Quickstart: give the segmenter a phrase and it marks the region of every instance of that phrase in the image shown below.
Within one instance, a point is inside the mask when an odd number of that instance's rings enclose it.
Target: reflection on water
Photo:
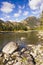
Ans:
[[[37,37],[38,32],[36,31],[31,31],[29,36],[28,39],[30,44],[37,44],[38,42],[38,35]]]
[[[13,32],[9,33],[0,33],[0,51],[2,47],[7,43],[11,41],[14,41],[20,44],[20,43],[27,44],[38,44],[43,42],[43,36],[42,39],[40,38],[38,34],[39,34],[38,31],[33,31],[29,32],[25,32],[19,33],[20,32],[16,33]]]

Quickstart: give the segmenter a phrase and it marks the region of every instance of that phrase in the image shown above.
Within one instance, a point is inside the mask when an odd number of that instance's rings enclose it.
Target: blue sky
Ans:
[[[14,21],[20,21],[28,17],[29,16],[34,16],[39,17],[41,13],[43,10],[43,0],[0,0],[0,19],[7,21],[7,20]]]

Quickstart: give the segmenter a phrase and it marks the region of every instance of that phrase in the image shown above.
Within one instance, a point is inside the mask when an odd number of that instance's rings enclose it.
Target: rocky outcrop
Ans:
[[[0,65],[36,65],[34,64],[35,61],[33,61],[33,56],[32,55],[30,55],[30,53],[29,53],[29,49],[26,48],[25,47],[23,47],[20,49],[20,46],[19,46],[15,43],[13,42],[8,43],[7,45],[5,45],[5,47],[2,49],[2,52],[3,52],[3,57],[1,53],[0,58],[2,60],[0,61]],[[19,48],[18,48],[19,47]],[[20,49],[20,50],[19,49]],[[16,51],[15,51],[16,50]]]
[[[13,42],[9,42],[7,45],[6,44],[2,50],[3,53],[8,54],[12,54],[16,49],[17,51],[18,46],[17,43]]]

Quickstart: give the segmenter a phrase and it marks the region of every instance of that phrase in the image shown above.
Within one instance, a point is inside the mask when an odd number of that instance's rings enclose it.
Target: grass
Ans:
[[[25,57],[24,57],[22,58],[22,62],[24,62],[28,59]]]
[[[43,32],[43,26],[38,26],[40,27],[35,28],[35,30],[40,30],[41,31],[42,30]]]

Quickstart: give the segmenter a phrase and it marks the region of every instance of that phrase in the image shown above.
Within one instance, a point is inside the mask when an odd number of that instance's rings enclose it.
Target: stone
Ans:
[[[22,58],[20,57],[16,57],[15,62],[16,63],[17,62],[21,62],[22,60]]]
[[[34,65],[33,59],[29,53],[24,53],[20,56],[22,57],[22,61],[24,62],[24,65]]]
[[[8,61],[10,57],[10,55],[8,54],[4,54],[4,59],[6,59]]]
[[[8,65],[10,65],[14,63],[14,61],[8,61]]]
[[[31,54],[23,53],[21,56],[21,57],[26,59],[27,60],[32,61],[32,59],[30,55]]]
[[[21,37],[21,40],[25,40],[26,38],[25,37]]]
[[[2,63],[3,61],[3,57],[0,57],[0,65],[4,63]]]
[[[6,44],[2,50],[2,52],[8,54],[12,54],[16,49],[17,51],[18,45],[18,44],[14,42],[9,42],[7,45]]]
[[[21,62],[16,62],[18,63],[14,63],[13,65],[22,65]]]
[[[20,56],[20,52],[17,51],[15,52],[11,55],[12,57],[17,56],[15,57]]]
[[[21,47],[21,45],[19,45],[13,42],[9,42],[7,45],[4,46],[4,48],[2,49],[2,52],[4,55],[3,55],[3,60],[2,60],[4,65],[35,65],[34,61],[35,62],[34,56],[29,52],[31,49],[32,46],[30,46],[28,47],[26,46],[26,47],[23,47],[23,46]],[[35,51],[36,46],[35,48],[32,48],[32,50],[34,50]],[[36,60],[37,60],[37,57]],[[39,48],[39,47],[38,47]],[[21,49],[20,48],[21,48]],[[41,48],[42,49],[42,48]]]
[[[28,50],[23,53],[25,53],[29,54],[30,52]]]
[[[21,54],[22,53],[26,51],[26,48],[22,48],[21,50]]]
[[[4,54],[0,53],[0,57],[4,56],[2,55]]]
[[[8,65],[13,65],[14,61],[12,60],[13,61],[9,61],[5,64]]]

